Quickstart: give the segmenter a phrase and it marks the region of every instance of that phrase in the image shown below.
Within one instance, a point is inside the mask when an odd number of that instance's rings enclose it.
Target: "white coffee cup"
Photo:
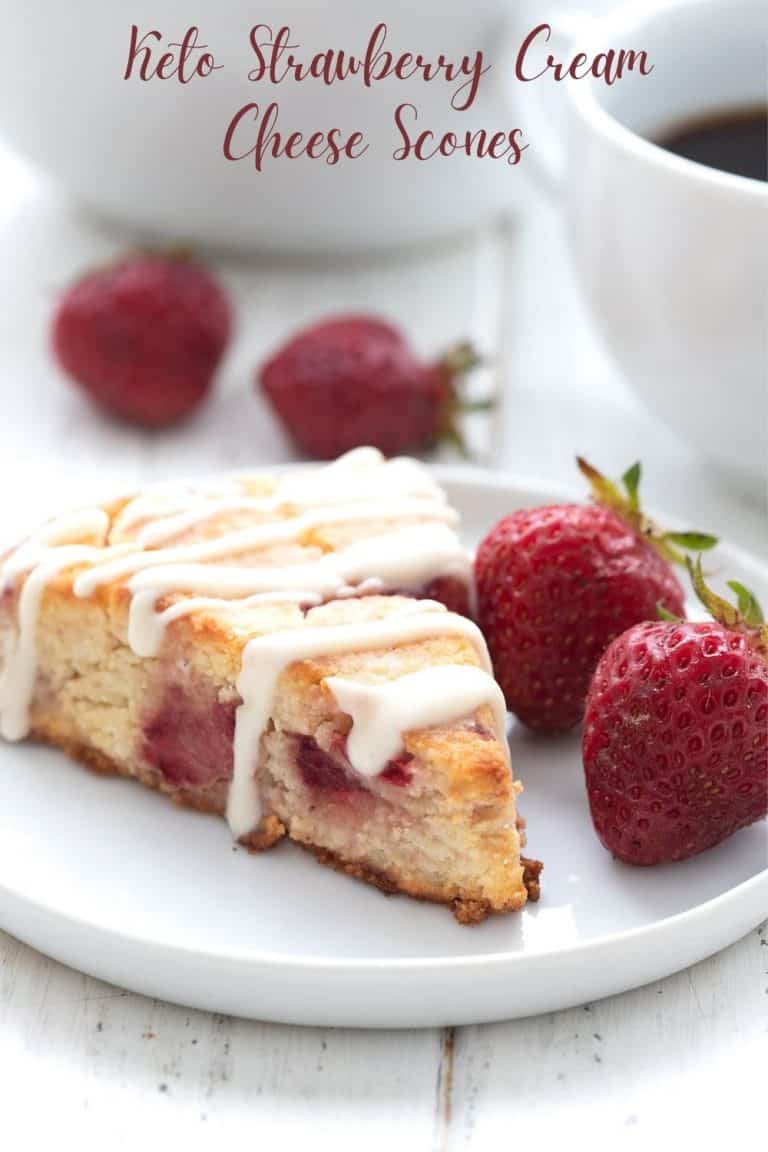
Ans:
[[[657,134],[701,114],[766,103],[768,12],[767,0],[658,0],[630,3],[600,22],[552,18],[552,52],[557,29],[568,29],[567,45],[560,35],[559,54],[567,59],[580,49],[590,58],[607,47],[645,49],[654,68],[650,75],[628,74],[611,87],[594,80],[568,81],[568,113],[559,133],[536,85],[528,85],[527,120],[530,138],[538,143],[527,153],[547,184],[565,196],[576,267],[599,328],[629,382],[654,412],[710,459],[755,489],[765,485],[768,456],[768,183],[729,174],[676,156],[652,142]]]
[[[520,188],[519,170],[501,160],[454,157],[394,162],[391,154],[402,142],[392,114],[398,104],[412,102],[419,110],[418,126],[435,132],[514,128],[504,95],[498,55],[511,10],[509,0],[388,0],[378,8],[356,0],[317,3],[310,0],[238,0],[195,6],[183,0],[135,0],[129,5],[93,0],[0,0],[4,52],[0,80],[0,125],[13,144],[79,198],[112,219],[190,241],[298,253],[363,250],[432,240],[472,226],[515,200]],[[389,77],[365,89],[355,77],[328,87],[316,80],[251,83],[247,76],[258,62],[248,39],[252,25],[290,26],[297,58],[308,63],[313,53],[331,48],[361,55],[378,22],[388,23],[387,49],[455,60],[481,49],[493,67],[482,79],[476,101],[468,111],[455,111],[450,102],[458,84]],[[284,133],[338,127],[345,133],[364,128],[370,151],[360,159],[330,167],[320,159],[268,159],[258,174],[251,159],[227,161],[221,151],[227,127],[235,112],[249,101],[264,106],[279,101],[279,127]],[[222,69],[183,85],[172,79],[141,81],[138,67],[124,80],[132,23],[141,31],[159,30],[163,43],[179,41],[192,23]],[[237,146],[244,151],[254,117],[241,126]]]

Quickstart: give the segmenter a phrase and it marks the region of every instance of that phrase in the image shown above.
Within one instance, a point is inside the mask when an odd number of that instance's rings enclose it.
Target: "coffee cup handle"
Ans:
[[[524,106],[525,126],[525,138],[529,145],[525,155],[529,169],[537,182],[552,198],[559,198],[564,189],[566,180],[566,156],[565,117],[554,115],[544,98],[544,87],[547,83],[546,77],[522,85],[528,89]],[[561,9],[548,20],[551,32],[548,48],[556,57],[562,52],[561,58],[573,53],[575,45],[591,38],[598,21],[593,15],[579,10]],[[508,35],[502,50],[501,60],[503,75],[514,75],[516,58],[521,42]],[[514,81],[519,87],[523,82]]]

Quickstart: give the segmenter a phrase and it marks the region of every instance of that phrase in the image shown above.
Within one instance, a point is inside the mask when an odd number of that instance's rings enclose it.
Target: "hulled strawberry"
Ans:
[[[229,300],[221,285],[201,264],[177,254],[139,253],[126,256],[113,264],[89,271],[64,292],[52,322],[52,347],[60,367],[101,407],[118,418],[149,427],[169,426],[187,415],[204,400],[231,335],[232,317]]]
[[[633,624],[657,617],[657,604],[678,615],[684,614],[684,595],[671,563],[683,561],[682,547],[701,549],[714,546],[715,538],[699,533],[662,533],[642,513],[639,502],[640,465],[633,465],[622,478],[623,490],[579,458],[578,465],[589,481],[596,501],[590,505],[562,504],[520,510],[499,521],[482,542],[475,563],[479,619],[507,705],[529,728],[564,731],[582,720],[586,693],[596,664],[610,642]]]
[[[372,316],[350,315],[328,319],[299,331],[260,368],[259,383],[290,437],[302,451],[317,459],[331,459],[357,446],[372,445],[387,455],[428,450],[442,440],[462,445],[457,420],[459,411],[489,406],[486,402],[465,403],[461,395],[461,381],[478,360],[469,345],[459,345],[439,361],[425,362],[418,358],[397,327]]]
[[[601,843],[617,857],[631,864],[646,865],[685,859],[713,846],[768,814],[768,630],[754,597],[739,583],[729,582],[738,597],[739,609],[712,592],[703,582],[700,558],[692,572],[695,589],[714,618],[706,622],[660,621],[636,625],[614,641],[600,660],[588,694],[583,741],[583,763],[592,819]]]

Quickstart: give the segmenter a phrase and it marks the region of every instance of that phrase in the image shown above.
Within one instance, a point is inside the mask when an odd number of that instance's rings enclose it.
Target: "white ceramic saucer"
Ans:
[[[225,822],[179,809],[131,783],[91,775],[53,751],[27,746],[0,747],[0,926],[38,949],[76,968],[139,992],[191,1006],[266,1020],[325,1025],[410,1026],[479,1022],[549,1011],[619,992],[676,971],[726,946],[754,927],[768,912],[768,860],[765,822],[701,856],[671,867],[637,870],[614,862],[592,831],[582,779],[578,736],[537,739],[512,723],[510,738],[516,772],[526,784],[520,807],[528,822],[530,854],[544,860],[542,900],[519,915],[493,919],[475,928],[459,927],[445,909],[390,897],[323,868],[289,844],[256,858],[233,848]],[[560,498],[547,484],[459,469],[439,473],[464,520],[468,541],[476,541],[497,518],[516,507]],[[724,574],[743,580],[768,602],[768,573],[757,560],[723,544],[716,555]]]

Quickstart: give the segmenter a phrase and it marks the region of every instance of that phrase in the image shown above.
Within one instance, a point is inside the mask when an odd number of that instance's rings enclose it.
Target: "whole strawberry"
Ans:
[[[694,575],[694,586],[715,619],[708,622],[649,622],[633,627],[613,642],[599,662],[588,696],[583,741],[583,761],[593,824],[604,847],[629,864],[647,865],[685,859],[719,843],[732,833],[768,815],[768,632],[754,598],[737,582],[729,584],[739,596],[740,611],[705,588],[699,559]]]
[[[53,319],[52,340],[54,354],[64,372],[108,412],[120,418],[149,427],[168,426],[190,413],[204,398],[230,338],[232,323],[230,304],[222,287],[206,269],[192,260],[178,256],[144,253],[127,256],[114,264],[88,272],[63,294]]]
[[[579,467],[589,480],[598,502],[590,505],[562,504],[520,510],[498,522],[481,544],[475,562],[479,622],[487,640],[496,676],[510,708],[527,727],[548,730],[567,730],[582,720],[587,689],[597,662],[609,643],[633,624],[657,617],[657,604],[680,616],[684,611],[684,593],[669,561],[682,561],[678,546],[704,548],[713,546],[715,538],[693,533],[660,533],[640,512],[638,493],[641,466],[635,465],[623,476],[624,492],[579,458]]]
[[[477,361],[470,347],[461,344],[441,361],[426,363],[419,360],[397,328],[377,318],[363,315],[348,315],[326,320],[298,332],[260,368],[259,383],[290,437],[305,454],[318,459],[330,459],[361,445],[377,446],[385,455],[425,451],[440,441],[452,441],[461,446],[456,420],[459,410],[489,405],[465,404],[459,394],[461,378]]]

